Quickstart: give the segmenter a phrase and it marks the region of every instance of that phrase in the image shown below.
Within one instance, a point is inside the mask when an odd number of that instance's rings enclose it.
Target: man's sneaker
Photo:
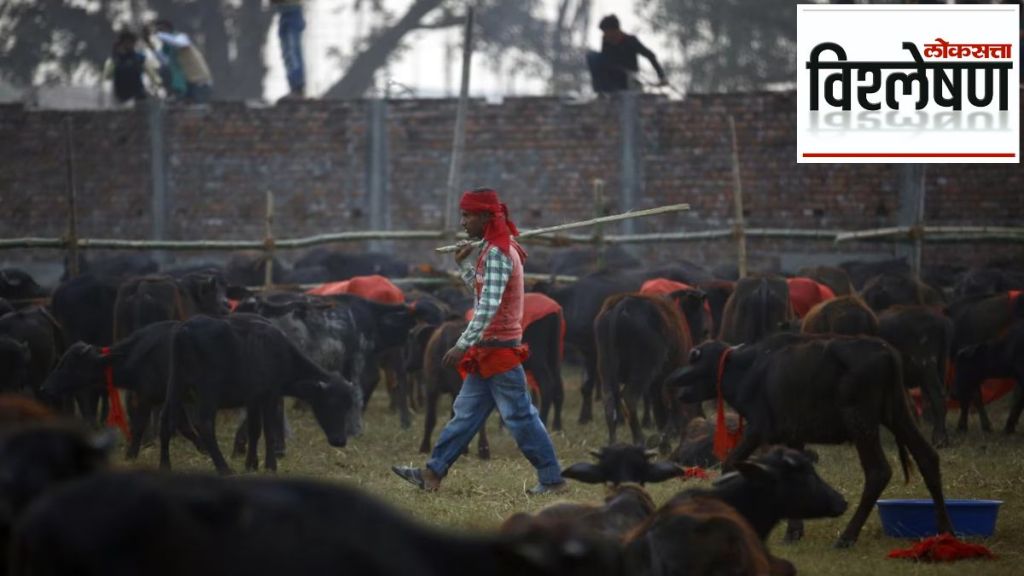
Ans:
[[[392,470],[400,477],[423,490],[432,491],[436,491],[440,486],[440,479],[431,470],[427,469],[424,471],[419,468],[404,466],[392,466]]]
[[[544,484],[540,483],[531,488],[526,491],[526,494],[530,496],[535,496],[551,494],[560,494],[566,492],[568,488],[567,482],[563,481],[555,484]]]

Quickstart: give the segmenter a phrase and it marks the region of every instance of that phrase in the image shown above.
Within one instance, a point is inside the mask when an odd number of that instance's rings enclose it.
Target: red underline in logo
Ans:
[[[861,158],[959,158],[1011,158],[1016,157],[1016,153],[1008,153],[802,153],[802,157],[809,158],[833,158],[838,157]]]

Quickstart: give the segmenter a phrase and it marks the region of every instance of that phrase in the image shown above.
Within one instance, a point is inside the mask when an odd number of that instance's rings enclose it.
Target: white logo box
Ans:
[[[806,5],[797,5],[797,163],[1018,163],[1020,159],[1020,66],[1019,5]],[[846,54],[844,65],[835,50],[821,49],[817,59],[817,110],[812,110],[812,52],[825,42],[838,45]],[[904,94],[904,82],[893,78],[893,90],[887,91],[893,74],[911,75],[910,94]],[[849,110],[843,110],[843,74],[848,72]],[[927,83],[927,105],[917,110],[922,94],[921,75]],[[991,101],[984,105],[986,74],[991,74]],[[959,91],[952,90],[939,76],[944,75],[950,82],[961,74]],[[935,100],[935,83],[941,82],[946,107]],[[879,110],[864,109],[858,96],[863,91],[869,105],[881,105]],[[970,74],[975,76],[975,102],[970,101]],[[891,109],[887,102],[887,92],[891,92],[899,109]],[[959,111],[950,105],[958,94],[962,105]],[[1005,90],[1005,110],[1000,109],[1000,91]],[[913,44],[921,61],[903,43]],[[828,86],[835,103],[825,101]],[[877,76],[879,90],[870,92]]]

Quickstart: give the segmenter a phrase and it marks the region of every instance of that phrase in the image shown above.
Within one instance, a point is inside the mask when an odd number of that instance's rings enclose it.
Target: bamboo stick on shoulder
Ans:
[[[600,224],[673,212],[687,211],[691,208],[688,202],[649,209],[629,212],[595,218],[588,220],[568,223],[525,231],[520,234],[519,238],[531,237]],[[435,248],[435,252],[442,253],[453,252],[470,242],[481,245],[483,240],[478,241],[464,241],[454,245],[449,245]]]

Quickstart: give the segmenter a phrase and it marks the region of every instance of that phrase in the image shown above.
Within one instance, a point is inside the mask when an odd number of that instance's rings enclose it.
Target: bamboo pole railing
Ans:
[[[690,208],[689,204],[682,203],[643,210],[631,211],[619,214],[600,217],[587,220],[534,229],[522,232],[517,239],[523,239],[573,229],[613,222],[674,212],[686,211]],[[454,252],[463,244],[449,245],[435,248],[435,252],[444,253]],[[483,241],[477,241],[478,245]]]
[[[266,247],[265,240],[252,241],[242,240],[138,240],[91,238],[78,238],[78,248],[124,250],[216,251],[244,250],[263,251]],[[857,231],[826,229],[747,228],[744,233],[748,237],[783,239],[806,239],[839,242],[888,239],[911,241],[912,227],[903,226]],[[334,243],[369,240],[439,240],[447,237],[443,231],[426,230],[418,231],[391,231],[367,230],[322,234],[307,237],[274,240],[274,250],[293,250]],[[923,226],[921,230],[923,241],[928,242],[946,242],[962,240],[991,240],[1024,241],[1024,227],[970,226]],[[696,231],[621,235],[604,235],[601,240],[606,244],[626,244],[668,241],[695,241],[733,238],[734,229],[728,228]],[[19,238],[0,239],[0,250],[33,248],[66,249],[69,245],[68,238],[23,237]],[[594,242],[594,236],[586,234],[552,234],[524,238],[529,242],[544,242],[556,245],[565,244],[588,244]]]

